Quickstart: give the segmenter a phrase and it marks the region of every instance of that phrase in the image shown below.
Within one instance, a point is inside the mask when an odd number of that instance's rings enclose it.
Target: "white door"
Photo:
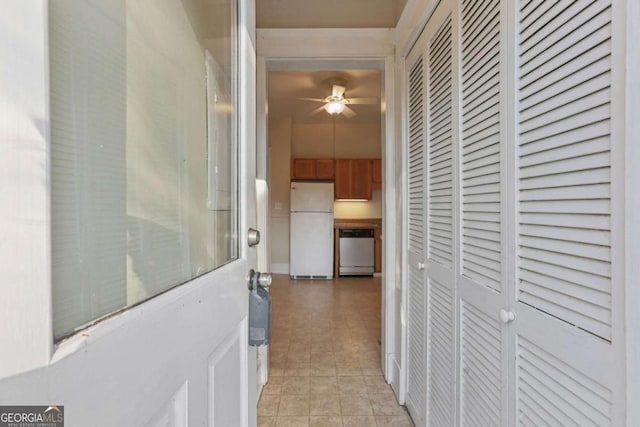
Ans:
[[[426,295],[424,269],[425,235],[424,227],[425,204],[424,189],[426,181],[424,172],[426,131],[423,102],[425,95],[425,74],[423,54],[420,41],[409,55],[405,63],[408,98],[405,107],[408,118],[407,140],[403,148],[404,167],[408,170],[406,186],[406,211],[404,220],[407,225],[407,234],[404,240],[407,253],[405,269],[407,290],[406,299],[407,324],[406,329],[406,405],[416,425],[426,425],[426,342],[426,323],[425,319],[426,307]]]
[[[2,75],[2,87],[30,87],[28,97],[19,92],[3,93],[2,115],[12,119],[0,122],[0,134],[20,143],[2,146],[2,169],[17,177],[35,177],[12,180],[12,189],[0,202],[3,220],[2,236],[16,239],[0,246],[3,264],[10,259],[5,278],[22,290],[15,293],[2,286],[2,353],[0,357],[0,403],[4,405],[64,405],[65,425],[126,426],[184,426],[189,425],[238,426],[255,425],[256,400],[255,351],[248,348],[248,304],[247,271],[255,265],[255,249],[247,248],[247,229],[255,224],[255,154],[254,54],[253,2],[240,0],[238,6],[239,28],[227,13],[214,13],[214,18],[226,17],[227,27],[238,31],[227,52],[242,51],[233,79],[239,89],[237,98],[237,167],[232,169],[233,192],[238,195],[236,206],[215,215],[236,221],[237,236],[226,236],[224,242],[235,241],[236,256],[223,265],[204,273],[196,272],[197,277],[138,304],[107,315],[61,339],[53,339],[51,304],[52,283],[48,271],[53,256],[48,238],[52,230],[49,205],[51,179],[48,150],[38,149],[38,161],[24,161],[25,146],[48,147],[51,141],[46,128],[50,120],[48,87],[39,83],[49,79],[47,31],[48,2],[11,2],[3,9],[3,28],[11,22],[12,31],[2,33],[1,61],[16,72]],[[122,30],[112,13],[125,2],[101,3],[68,0],[69,10],[86,12],[86,27],[93,30],[83,48],[90,49],[104,40],[120,44],[123,40],[110,37],[110,31]],[[196,2],[131,3],[131,7],[148,7],[146,16],[161,15],[169,33],[191,21]],[[186,141],[206,136],[206,126],[196,127],[196,134],[185,132],[193,123],[192,111],[175,110],[173,115],[163,116],[168,127],[177,120],[188,124],[175,136]],[[124,65],[108,61],[124,57],[122,51],[102,51],[91,59],[105,60],[104,67],[89,68],[88,82]],[[185,98],[164,99],[158,96],[168,93],[183,94],[184,86],[166,88],[174,92],[137,91],[136,96],[149,96],[159,110]],[[127,65],[138,66],[137,60],[153,62],[168,57],[161,49],[131,60]],[[178,208],[180,224],[216,228],[216,224],[198,224]],[[142,30],[152,19],[128,19],[127,30]],[[104,91],[103,104],[119,102],[118,93]],[[192,246],[180,253],[193,262],[199,248]],[[212,245],[215,251],[233,253],[233,246]],[[180,187],[198,190],[197,198],[206,204],[206,193],[195,187]],[[91,25],[93,15],[105,19],[106,25]],[[202,28],[194,27],[185,37],[199,36]],[[170,72],[181,73],[188,64],[182,63]],[[24,240],[27,232],[40,247]],[[156,76],[150,73],[148,82],[152,89]],[[31,265],[32,274],[24,274],[24,265]],[[151,271],[160,271],[168,265],[158,264]],[[192,194],[182,194],[181,206]],[[175,241],[187,241],[183,232]],[[197,178],[206,183],[206,172]],[[178,7],[178,13],[162,9]],[[143,170],[148,174],[156,170],[150,167]],[[136,40],[126,47],[136,49]],[[124,116],[104,118],[119,121]],[[31,218],[39,218],[36,229]],[[61,200],[51,197],[52,206]],[[156,41],[167,35],[160,31]],[[202,53],[202,74],[206,69]],[[21,126],[34,120],[35,126]],[[111,132],[109,125],[99,131]],[[84,82],[76,75],[78,86]],[[172,188],[164,189],[170,197]],[[171,237],[169,233],[155,235]]]
[[[407,311],[407,405],[417,425],[622,425],[625,408],[624,384],[623,297],[623,166],[621,125],[623,121],[622,37],[615,38],[616,30],[624,27],[620,6],[607,1],[565,3],[561,2],[488,0],[484,1],[440,2],[406,60],[408,204]],[[417,140],[426,145],[422,170],[412,170],[412,148]],[[426,96],[417,95],[418,81],[426,85]],[[423,192],[416,184],[422,180],[421,173],[426,177]],[[424,265],[425,276],[417,272]]]
[[[505,267],[507,234],[505,217],[509,213],[505,188],[506,123],[505,108],[507,98],[505,89],[506,39],[505,1],[495,0],[483,3],[466,0],[460,3],[459,52],[459,105],[457,121],[460,125],[457,184],[457,198],[460,211],[457,225],[459,262],[457,281],[458,291],[458,363],[459,369],[460,425],[471,425],[475,422],[485,426],[507,426],[508,372],[507,333],[509,328],[499,320],[499,312],[508,307],[509,276]]]
[[[516,2],[515,39],[517,43],[516,72],[514,78],[515,114],[514,157],[515,217],[511,219],[515,239],[514,284],[512,305],[515,319],[512,323],[514,335],[510,350],[515,357],[510,374],[512,401],[510,424],[533,425],[543,422],[558,425],[623,425],[625,405],[624,375],[624,258],[623,242],[624,171],[623,146],[637,141],[625,141],[620,125],[624,120],[623,66],[624,36],[619,36],[624,25],[624,2],[603,1],[577,2],[565,8],[544,1]],[[628,395],[627,404],[634,405],[634,397]]]
[[[435,12],[425,30],[427,41],[426,51],[427,81],[427,159],[426,163],[427,185],[425,189],[427,212],[426,219],[427,329],[427,417],[429,425],[454,425],[456,407],[450,403],[456,401],[456,382],[455,309],[456,305],[455,288],[455,270],[460,262],[456,256],[454,227],[458,213],[454,208],[454,174],[457,168],[454,161],[457,150],[455,142],[454,86],[456,82],[454,75],[455,62],[451,3],[443,3]]]

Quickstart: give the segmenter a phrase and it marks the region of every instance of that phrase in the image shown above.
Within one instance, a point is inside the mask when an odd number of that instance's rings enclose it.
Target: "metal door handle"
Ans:
[[[270,273],[263,273],[257,272],[252,269],[249,271],[248,284],[248,289],[253,290],[260,286],[264,288],[268,288],[272,282],[272,277]]]
[[[513,312],[505,310],[506,309],[501,309],[499,313],[499,315],[501,322],[506,324],[515,320],[515,315]]]

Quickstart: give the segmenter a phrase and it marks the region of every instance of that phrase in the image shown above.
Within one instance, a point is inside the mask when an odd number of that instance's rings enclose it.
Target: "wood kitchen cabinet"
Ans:
[[[334,170],[334,159],[293,159],[292,164],[291,173],[292,179],[304,179],[315,180],[313,179],[325,180],[334,179],[335,175]]]
[[[374,233],[374,272],[379,273],[382,271],[382,230],[380,227],[376,227]]]
[[[367,159],[336,159],[335,178],[335,195],[336,199],[371,199],[371,160]]]
[[[332,179],[335,177],[334,168],[334,159],[315,159],[315,179]]]
[[[370,162],[372,162],[372,169],[371,174],[372,178],[371,180],[372,184],[372,189],[382,189],[382,170],[381,159],[375,159]]]

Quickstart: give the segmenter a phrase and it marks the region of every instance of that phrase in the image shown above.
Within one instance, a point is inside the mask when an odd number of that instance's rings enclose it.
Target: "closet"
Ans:
[[[623,181],[615,171],[623,165],[622,148],[613,143],[622,126],[612,113],[624,99],[611,96],[623,84],[615,79],[621,72],[613,61],[622,45],[613,37],[617,23],[611,1],[485,0],[440,1],[404,62],[406,207],[406,404],[417,426],[622,425],[624,402],[623,282],[624,260],[618,241],[622,229]]]

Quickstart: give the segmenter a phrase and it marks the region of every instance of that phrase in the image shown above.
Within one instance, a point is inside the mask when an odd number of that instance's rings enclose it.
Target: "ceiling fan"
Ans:
[[[297,98],[301,100],[317,102],[322,102],[325,104],[310,112],[310,116],[316,114],[324,110],[331,115],[344,114],[348,119],[356,115],[355,111],[354,111],[346,105],[351,104],[377,104],[378,99],[374,97],[366,98],[345,98],[344,96],[346,83],[345,79],[333,78],[326,81],[332,89],[332,94],[322,98]]]

